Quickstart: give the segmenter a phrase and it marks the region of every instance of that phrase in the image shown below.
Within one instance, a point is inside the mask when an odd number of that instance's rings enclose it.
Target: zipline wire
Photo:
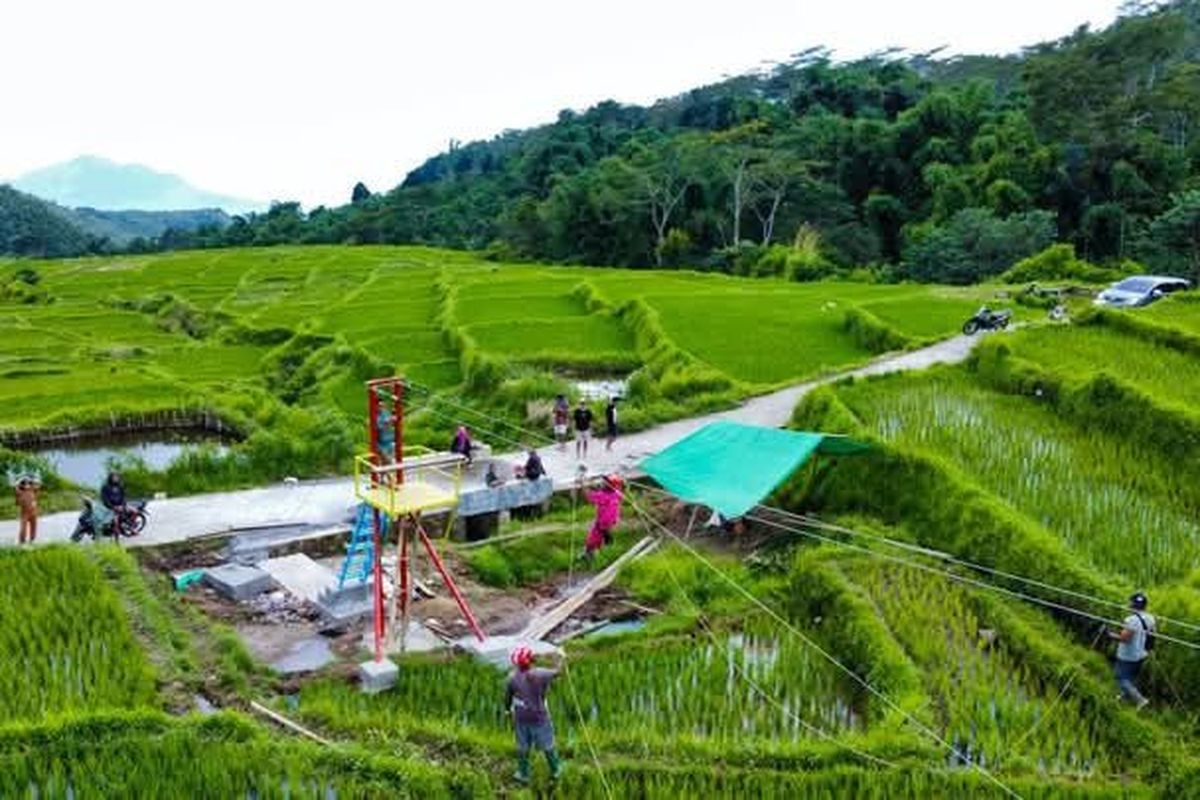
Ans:
[[[1094,621],[1116,626],[1123,626],[1123,622],[1101,616],[1067,605],[932,567],[802,529],[748,514],[746,518],[777,529],[805,536],[889,560],[979,588],[999,592],[1008,596]],[[1038,585],[1066,594],[1073,594],[1071,590],[969,562],[920,546],[863,533],[855,532],[866,538],[875,538],[897,547],[1034,585]],[[433,396],[431,390],[422,388],[432,402],[440,402],[488,420],[499,419],[491,415]],[[1155,638],[1200,651],[1200,644],[1155,631]],[[500,419],[506,425],[524,433],[527,439],[549,441],[548,437]],[[522,447],[526,445],[474,423],[478,430],[492,437]],[[673,497],[669,492],[640,480],[630,480],[631,483],[651,492]],[[812,527],[824,527],[847,533],[852,529],[821,522],[808,524]],[[461,424],[466,421],[426,407],[433,414]],[[1200,626],[1160,617],[1162,621],[1200,630]],[[773,506],[757,506],[787,516],[799,516]],[[1087,598],[1113,606],[1120,606],[1112,601],[1103,601],[1098,598]]]
[[[863,759],[873,763],[893,768],[898,767],[895,763],[881,758],[855,747],[839,739],[834,735],[811,723],[789,709],[751,677],[735,659],[730,664],[739,678],[743,679],[757,695],[810,732]],[[715,648],[720,650],[721,643],[703,615],[703,609],[687,590],[679,579],[669,561],[663,562],[671,579],[682,596],[696,611],[699,625],[710,638]],[[651,521],[644,512],[635,507],[636,511],[647,521]]]
[[[867,692],[915,726],[919,730],[947,749],[955,756],[966,761],[969,766],[985,777],[1007,794],[1020,800],[1021,796],[981,765],[967,758],[951,744],[935,731],[898,705],[888,696],[852,670],[831,653],[730,576],[665,525],[649,515],[631,498],[625,498],[634,509],[725,582],[792,634],[864,688]]]
[[[963,559],[943,551],[893,539],[876,534],[856,530],[811,516],[760,503],[756,508],[794,520],[804,525],[871,540],[1002,578],[1023,583],[1075,598],[1114,608],[1125,610],[1129,606],[1119,602],[1090,595]],[[1200,632],[1200,625],[1159,615],[1157,619],[1162,622]]]
[[[564,657],[563,667],[584,740],[599,775],[606,797],[611,799],[613,795],[602,764],[586,723],[578,693],[574,682],[572,669]],[[569,538],[568,587],[572,586],[575,560],[574,550],[577,537],[577,510],[578,500],[576,494],[572,490],[572,512],[570,534]]]

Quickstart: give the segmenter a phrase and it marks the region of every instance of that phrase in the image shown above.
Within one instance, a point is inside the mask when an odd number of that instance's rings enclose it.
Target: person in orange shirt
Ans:
[[[40,485],[28,477],[22,477],[15,487],[16,502],[19,510],[19,544],[31,543],[35,541],[37,533],[38,503],[37,504]]]

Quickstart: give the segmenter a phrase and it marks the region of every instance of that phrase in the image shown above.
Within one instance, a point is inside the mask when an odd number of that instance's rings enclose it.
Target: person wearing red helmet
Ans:
[[[545,753],[552,778],[557,779],[561,772],[561,763],[555,748],[554,730],[545,699],[549,686],[560,672],[563,654],[557,655],[558,663],[555,669],[535,668],[534,663],[534,653],[528,646],[519,646],[511,653],[511,660],[515,669],[508,679],[505,705],[513,715],[518,754],[518,765],[514,778],[524,784],[530,780],[530,768],[529,751],[535,748]]]
[[[612,542],[612,531],[620,521],[620,512],[623,495],[624,482],[620,475],[612,474],[605,477],[599,490],[589,491],[586,495],[587,501],[596,507],[596,515],[585,541],[584,559],[590,564],[599,548]]]

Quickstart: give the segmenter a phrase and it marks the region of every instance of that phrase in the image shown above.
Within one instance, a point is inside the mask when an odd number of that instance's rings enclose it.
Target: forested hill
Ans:
[[[287,241],[420,242],[494,250],[497,256],[615,265],[684,265],[805,279],[868,266],[876,277],[967,282],[994,273],[1058,240],[1073,243],[1082,257],[1107,264],[1135,258],[1163,271],[1200,273],[1200,0],[1180,0],[1158,9],[1134,9],[1105,31],[1077,33],[1008,58],[878,57],[838,64],[821,51],[810,51],[768,73],[743,76],[659,102],[650,108],[603,103],[583,113],[563,112],[555,123],[457,147],[428,160],[389,193],[373,196],[360,184],[348,206],[303,213],[297,204],[281,204],[265,214],[236,220],[223,234],[205,233],[180,242],[187,245],[264,244]]]
[[[74,256],[93,250],[96,244],[90,234],[63,215],[62,210],[38,198],[17,191],[6,185],[0,185],[0,255],[12,255],[47,258]]]

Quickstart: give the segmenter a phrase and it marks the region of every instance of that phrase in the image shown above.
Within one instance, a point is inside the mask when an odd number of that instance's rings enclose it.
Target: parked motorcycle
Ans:
[[[964,334],[970,336],[982,330],[994,330],[1007,328],[1011,320],[1012,312],[1008,310],[993,311],[985,306],[980,309],[975,315],[964,324],[962,330]]]
[[[138,501],[127,504],[114,513],[106,509],[98,510],[93,498],[87,495],[81,495],[82,509],[75,529],[70,538],[74,542],[79,542],[86,536],[95,539],[99,536],[111,536],[116,539],[116,532],[125,538],[139,534],[145,528],[148,518],[147,505],[146,501]]]

